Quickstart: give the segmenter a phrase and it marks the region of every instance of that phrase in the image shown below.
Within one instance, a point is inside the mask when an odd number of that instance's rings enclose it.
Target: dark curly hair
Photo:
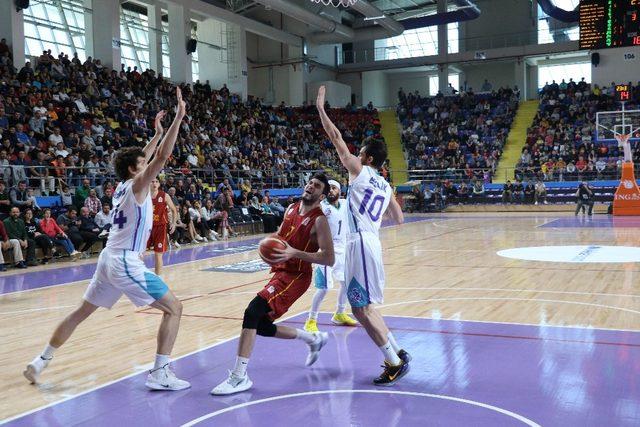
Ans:
[[[330,187],[327,176],[323,173],[319,172],[314,174],[311,178],[312,179],[316,179],[323,183],[324,187],[323,189],[323,193],[326,197],[328,195],[330,188]]]
[[[120,180],[125,181],[130,178],[130,174],[129,167],[135,167],[137,163],[139,157],[146,157],[142,149],[138,147],[128,147],[119,150],[116,155],[114,163],[115,169],[116,174]]]
[[[367,157],[372,157],[372,166],[378,169],[382,167],[387,158],[387,151],[386,144],[381,141],[375,141],[375,140],[367,143],[364,150]]]

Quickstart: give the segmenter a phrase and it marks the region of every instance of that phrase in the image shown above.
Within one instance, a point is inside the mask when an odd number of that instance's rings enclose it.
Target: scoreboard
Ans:
[[[579,8],[579,29],[580,33],[579,48],[587,50],[631,46],[640,46],[640,0],[581,0]]]

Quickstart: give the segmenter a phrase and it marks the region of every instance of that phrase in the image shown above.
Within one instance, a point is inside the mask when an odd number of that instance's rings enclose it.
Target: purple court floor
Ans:
[[[179,392],[151,392],[144,387],[145,373],[135,375],[11,421],[10,426],[58,426],[81,425],[103,426],[158,425],[267,426],[442,426],[640,426],[640,333],[623,331],[392,317],[387,319],[398,340],[413,356],[410,373],[393,387],[379,388],[370,383],[380,371],[381,354],[368,339],[363,329],[329,326],[328,315],[321,315],[321,328],[330,332],[330,340],[314,367],[304,368],[306,346],[300,342],[259,338],[248,370],[255,386],[250,391],[233,396],[215,397],[209,395],[210,389],[225,378],[235,359],[236,340],[227,341],[175,361],[177,374],[193,383],[191,389]],[[303,324],[304,314],[285,321],[295,326]]]
[[[564,217],[552,220],[540,226],[544,228],[640,228],[640,217],[603,216],[594,216],[590,217],[581,214],[577,216]]]

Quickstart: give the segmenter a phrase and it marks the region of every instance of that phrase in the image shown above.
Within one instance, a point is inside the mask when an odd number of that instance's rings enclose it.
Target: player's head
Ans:
[[[151,187],[153,191],[158,191],[160,187],[160,183],[157,177],[151,181]]]
[[[301,198],[304,205],[312,205],[318,203],[322,200],[328,195],[330,187],[326,175],[322,173],[315,173],[311,178],[307,184],[304,188],[303,194]]]
[[[363,166],[370,166],[377,169],[381,168],[387,158],[387,149],[385,143],[381,141],[370,141],[365,145],[361,148],[360,152],[359,157]]]
[[[328,183],[330,188],[327,196],[327,200],[332,204],[336,202],[339,198],[341,194],[341,189],[340,185],[337,181],[333,180],[329,180]]]
[[[121,149],[117,152],[114,163],[115,163],[115,170],[119,179],[125,181],[134,177],[141,172],[146,164],[146,161],[144,153],[141,148],[135,147],[129,147]]]

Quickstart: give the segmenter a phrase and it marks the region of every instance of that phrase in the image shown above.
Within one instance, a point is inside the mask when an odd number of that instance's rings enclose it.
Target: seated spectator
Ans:
[[[108,234],[112,225],[111,220],[110,204],[103,204],[100,212],[95,215],[94,220],[100,229],[102,230],[99,236],[101,238],[106,237]]]
[[[24,212],[24,222],[29,240],[34,241],[36,246],[41,248],[43,255],[42,264],[48,264],[53,255],[52,251],[53,249],[53,243],[49,236],[42,231],[40,227],[36,222],[34,218],[33,210],[29,208]]]
[[[11,208],[12,204],[11,202],[9,193],[6,188],[4,181],[0,181],[0,220],[9,215]]]
[[[547,197],[547,193],[545,185],[543,181],[539,179],[538,179],[535,186],[535,204],[537,205],[541,200],[544,204],[548,204],[548,203],[546,199]]]
[[[214,205],[211,199],[206,199],[205,206],[201,207],[202,218],[206,221],[208,229],[212,230],[213,237],[217,240],[218,236],[223,233],[223,228],[227,227],[228,220],[228,216],[227,212],[223,211],[217,211],[214,207]],[[214,231],[219,228],[219,232]]]
[[[79,227],[80,233],[85,244],[85,249],[83,252],[88,255],[91,247],[94,243],[100,239],[100,234],[102,233],[102,229],[95,223],[94,219],[90,215],[89,209],[85,207],[80,209]],[[103,239],[103,248],[106,243],[106,239]]]
[[[26,268],[26,266],[36,266],[37,265],[35,254],[36,245],[34,241],[28,237],[24,222],[20,217],[20,209],[17,207],[12,207],[9,217],[4,220],[4,227],[7,233],[9,240],[17,239],[20,243],[20,247],[27,250],[27,261],[26,265],[23,260],[19,261],[16,266],[19,268]],[[22,259],[22,254],[18,254],[14,253],[14,257],[17,259]]]
[[[513,184],[509,181],[511,180],[507,180],[505,184],[503,186],[502,199],[503,203],[510,203],[512,200],[513,188]]]
[[[516,181],[513,185],[512,190],[512,197],[513,201],[522,202],[524,201],[524,187],[520,179],[516,179]]]
[[[190,243],[195,244],[204,241],[202,237],[198,235],[193,224],[189,210],[190,206],[186,203],[181,205],[181,209],[180,216],[181,224],[184,224],[185,237],[189,240],[185,241]],[[180,225],[176,228],[182,228]]]
[[[476,179],[473,186],[473,196],[475,197],[484,196],[485,192],[485,190],[484,185],[482,181],[478,179]]]
[[[21,243],[19,239],[10,239],[8,235],[4,226],[4,222],[0,221],[0,239],[2,239],[0,242],[0,271],[6,271],[6,269],[3,251],[12,250],[13,254],[14,261],[16,265],[16,268],[26,268],[26,265],[24,264],[21,246]]]
[[[88,248],[85,243],[79,229],[79,225],[80,221],[77,217],[77,210],[75,207],[71,207],[64,213],[58,216],[57,223],[59,226],[72,242],[75,248],[81,251]]]
[[[54,244],[63,246],[63,247],[72,258],[77,258],[80,254],[80,252],[76,251],[73,244],[64,231],[60,228],[55,219],[51,218],[51,211],[49,208],[45,208],[43,212],[43,217],[39,224],[42,232],[49,236]]]
[[[525,203],[530,204],[528,203],[533,203],[535,199],[535,186],[531,180],[530,179],[524,189],[524,199]]]
[[[189,212],[191,221],[198,235],[202,237],[202,241],[206,242],[208,241],[207,237],[212,240],[218,240],[213,233],[213,230],[209,229],[206,219],[202,215],[201,209],[201,205],[199,200],[195,200],[189,208]]]

